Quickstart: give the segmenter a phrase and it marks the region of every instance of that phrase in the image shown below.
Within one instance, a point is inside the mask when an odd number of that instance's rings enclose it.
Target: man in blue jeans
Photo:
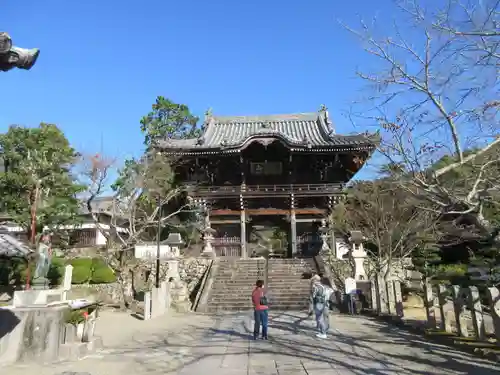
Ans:
[[[262,326],[262,339],[267,340],[268,338],[268,304],[266,294],[264,287],[264,283],[261,279],[256,282],[256,286],[252,293],[252,301],[254,308],[254,333],[253,337],[255,341],[258,337],[260,332],[260,326]]]

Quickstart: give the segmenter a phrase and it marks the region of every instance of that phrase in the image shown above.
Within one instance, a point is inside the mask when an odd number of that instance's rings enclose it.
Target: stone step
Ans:
[[[308,298],[304,298],[301,296],[296,297],[279,297],[281,298],[275,297],[269,298],[269,305],[282,304],[309,304]],[[217,304],[243,303],[251,305],[251,301],[249,298],[245,299],[239,299],[233,298],[229,299],[221,298],[210,298],[209,302]]]
[[[243,279],[238,279],[240,280],[215,280],[213,284],[214,286],[219,284],[223,285],[236,286],[240,285],[243,286],[247,286],[251,285],[253,288],[255,285],[256,280],[254,279],[247,280]]]
[[[253,306],[233,306],[229,305],[225,306],[220,306],[213,305],[215,306],[208,306],[207,312],[211,313],[226,312],[230,311],[233,312],[249,312],[253,311]],[[291,305],[285,305],[271,306],[269,311],[304,311],[309,307],[305,305],[298,306],[293,304]]]

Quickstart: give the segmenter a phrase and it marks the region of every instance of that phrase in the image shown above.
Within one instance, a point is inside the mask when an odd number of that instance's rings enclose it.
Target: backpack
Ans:
[[[262,292],[260,299],[259,304],[264,306],[268,306],[268,301],[267,297],[263,291]]]
[[[321,285],[322,286],[317,286],[318,290],[314,298],[314,303],[317,304],[326,304],[325,288]]]

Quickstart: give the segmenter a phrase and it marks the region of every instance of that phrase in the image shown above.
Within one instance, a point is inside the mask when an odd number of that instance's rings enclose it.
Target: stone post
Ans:
[[[378,295],[378,299],[379,313],[383,314],[387,314],[389,312],[388,305],[388,300],[386,283],[383,276],[382,276],[378,274],[377,277]]]
[[[424,279],[423,285],[424,289],[424,306],[426,311],[427,323],[428,327],[432,329],[436,329],[436,320],[434,304],[434,298],[432,286],[429,282],[428,279]]]
[[[65,301],[67,300],[67,292],[71,290],[72,282],[72,278],[73,266],[71,265],[66,265],[65,268],[63,284],[62,289],[63,289],[62,294],[62,300]]]
[[[378,298],[377,291],[376,280],[374,279],[372,279],[370,283],[371,285],[371,305],[372,303],[371,309],[372,307],[372,312],[378,312],[379,308],[378,307]]]
[[[447,289],[445,285],[439,284],[438,286],[437,293],[440,315],[441,320],[440,321],[440,329],[447,332],[451,333],[452,331],[450,322],[448,321],[448,317],[446,313],[445,312],[445,307],[447,304]]]
[[[490,305],[491,315],[495,332],[495,336],[498,342],[500,342],[500,292],[498,288],[494,287],[490,287],[488,290],[488,294]]]
[[[395,315],[395,304],[394,285],[394,281],[392,280],[387,280],[386,285],[386,290],[388,305],[388,311],[389,315]]]
[[[152,294],[150,291],[146,291],[144,295],[144,320],[148,320],[151,319],[152,299]]]
[[[467,323],[464,309],[465,303],[463,296],[463,291],[459,285],[452,285],[453,304],[456,324],[458,334],[463,337],[468,337],[469,333],[467,327]]]
[[[403,298],[401,286],[401,282],[398,280],[394,280],[396,281],[393,281],[394,294],[395,302],[395,310],[396,316],[401,319],[404,315],[403,302]]]
[[[473,326],[475,335],[477,339],[482,340],[486,340],[486,334],[484,321],[481,302],[479,292],[477,286],[470,286],[468,289],[468,303],[472,316]]]

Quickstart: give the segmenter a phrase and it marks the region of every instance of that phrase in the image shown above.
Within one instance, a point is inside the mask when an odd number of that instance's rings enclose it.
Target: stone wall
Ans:
[[[72,290],[69,294],[69,298],[83,298],[89,295],[106,304],[119,304],[122,298],[122,293],[120,285],[117,281],[117,283],[101,284],[72,285]],[[199,284],[210,262],[210,259],[200,258],[185,258],[179,260],[179,272],[180,280],[186,285],[188,293],[193,300]],[[134,288],[132,288],[132,275],[127,281],[127,285],[130,284],[127,288],[126,294],[133,298],[141,298],[133,295],[133,289],[140,294],[153,286],[155,275],[155,262],[144,262],[140,267],[142,273],[134,275]],[[160,271],[160,278],[165,281],[168,271],[168,263],[162,261]]]
[[[61,322],[68,307],[40,307],[38,308],[24,308],[0,309],[0,365],[11,364],[17,362],[28,362],[32,361],[43,362],[53,361],[58,359],[60,346],[60,338],[62,334],[63,326]]]

